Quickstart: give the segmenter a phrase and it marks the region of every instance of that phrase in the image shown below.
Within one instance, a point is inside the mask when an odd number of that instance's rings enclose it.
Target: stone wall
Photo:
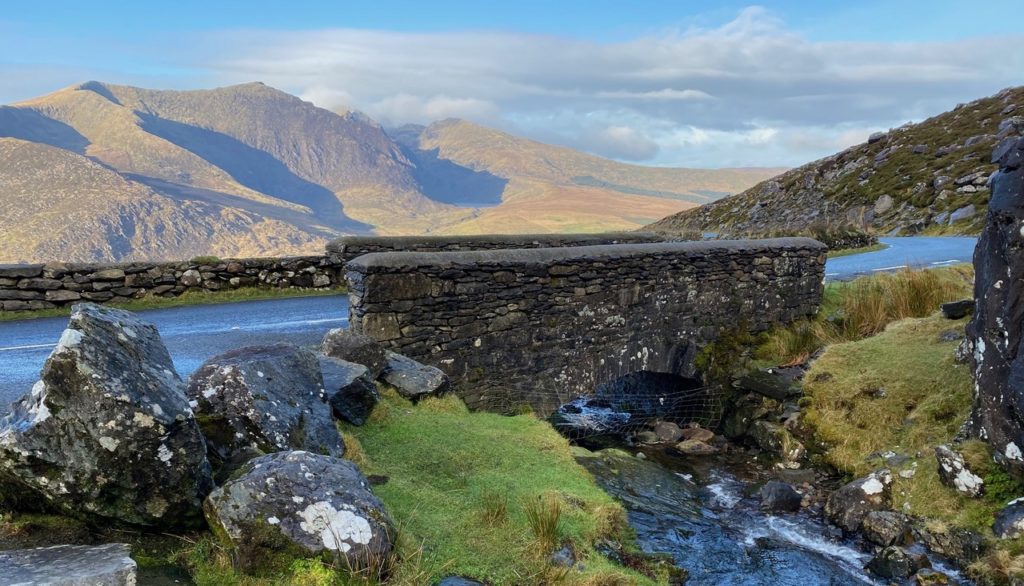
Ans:
[[[466,252],[368,254],[347,264],[350,300],[350,327],[384,342],[391,349],[444,369],[457,383],[459,393],[472,407],[511,411],[526,403],[544,415],[575,396],[591,393],[596,386],[632,372],[651,371],[694,377],[697,352],[725,331],[739,327],[754,331],[816,313],[821,299],[826,248],[819,242],[801,237],[758,241],[711,241]]]
[[[274,288],[328,288],[341,283],[343,264],[324,256],[221,260],[202,262],[137,263],[115,264],[67,264],[63,263],[0,265],[0,309],[7,311],[48,309],[71,304],[81,300],[105,303],[120,302],[149,295],[175,297],[191,290],[217,291],[252,286]]]

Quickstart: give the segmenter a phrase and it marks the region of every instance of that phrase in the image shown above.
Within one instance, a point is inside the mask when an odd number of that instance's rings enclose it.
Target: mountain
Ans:
[[[1007,88],[996,95],[965,104],[916,124],[908,124],[885,133],[876,133],[866,142],[764,181],[741,193],[662,219],[646,228],[669,233],[711,232],[726,236],[755,236],[805,233],[814,230],[851,226],[877,233],[902,234],[976,234],[983,223],[989,199],[988,177],[997,169],[991,158],[993,149],[1012,136],[1024,134],[1024,87]]]
[[[331,112],[258,82],[210,90],[164,91],[88,82],[0,109],[0,262],[53,260],[76,261],[183,259],[191,255],[256,256],[319,252],[327,240],[342,234],[406,234],[492,231],[573,231],[635,227],[717,195],[741,189],[768,175],[758,171],[688,171],[623,165],[566,149],[528,141],[455,120],[392,135],[359,111]]]

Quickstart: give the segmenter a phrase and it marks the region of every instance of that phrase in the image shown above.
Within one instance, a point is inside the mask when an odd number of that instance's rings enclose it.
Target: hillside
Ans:
[[[763,182],[739,194],[662,219],[646,228],[671,233],[702,231],[728,236],[773,235],[805,232],[807,228],[852,225],[881,234],[976,234],[984,218],[990,194],[987,180],[997,167],[990,162],[993,149],[1009,136],[1019,136],[1024,130],[1024,87],[1005,89],[996,95],[965,104],[937,116],[872,136],[868,141],[837,154],[803,166]]]
[[[258,82],[210,90],[164,91],[88,82],[9,106],[0,106],[0,138],[4,138],[5,159],[0,165],[0,208],[9,212],[0,218],[0,262],[61,260],[68,261],[161,260],[189,254],[244,255],[281,255],[321,250],[326,240],[344,234],[393,234],[574,231],[628,229],[750,185],[769,174],[756,171],[654,169],[616,163],[567,149],[528,141],[462,122],[442,122],[396,142],[379,124],[357,111],[334,113]]]

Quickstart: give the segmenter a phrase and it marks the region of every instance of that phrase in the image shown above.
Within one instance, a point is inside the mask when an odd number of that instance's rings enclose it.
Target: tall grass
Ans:
[[[534,536],[537,545],[542,552],[547,553],[553,550],[558,544],[560,540],[560,533],[559,524],[562,513],[561,501],[556,494],[547,493],[524,501],[523,508],[529,526]]]
[[[815,351],[827,344],[859,340],[882,332],[888,324],[902,319],[926,317],[937,311],[942,303],[970,297],[974,270],[968,265],[940,269],[924,270],[905,269],[898,272],[873,275],[859,278],[854,281],[827,285],[822,309],[816,317],[810,320],[802,320],[783,328],[777,328],[769,333],[759,351],[760,357],[783,363],[797,363],[804,360]]]

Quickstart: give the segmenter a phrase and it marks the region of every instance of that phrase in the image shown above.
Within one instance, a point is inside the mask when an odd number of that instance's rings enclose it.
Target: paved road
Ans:
[[[880,251],[830,259],[826,266],[826,279],[835,281],[852,279],[858,276],[878,272],[898,270],[905,267],[917,268],[926,267],[935,267],[963,262],[971,262],[976,241],[974,237],[896,237],[879,239],[889,247]]]
[[[348,312],[347,297],[331,296],[261,301],[164,309],[140,312],[143,318],[157,325],[174,359],[178,372],[185,378],[208,358],[229,349],[251,344],[281,341],[307,345],[317,344],[329,328],[346,326]],[[42,365],[66,325],[66,318],[49,318],[12,322],[0,322],[0,413],[6,412],[6,405],[28,390],[37,379]],[[886,250],[830,260],[826,267],[827,280],[842,280],[877,271],[898,269],[904,266],[937,266],[970,260],[975,242],[973,238],[915,238],[882,238],[890,247]]]
[[[321,296],[160,309],[138,312],[142,318],[156,325],[173,358],[177,371],[185,378],[207,359],[229,349],[260,343],[287,342],[303,345],[317,345],[329,329],[346,326],[348,319],[348,302],[346,296]],[[40,368],[68,323],[66,317],[0,322],[0,414],[7,412],[7,405],[27,391],[38,378]]]

